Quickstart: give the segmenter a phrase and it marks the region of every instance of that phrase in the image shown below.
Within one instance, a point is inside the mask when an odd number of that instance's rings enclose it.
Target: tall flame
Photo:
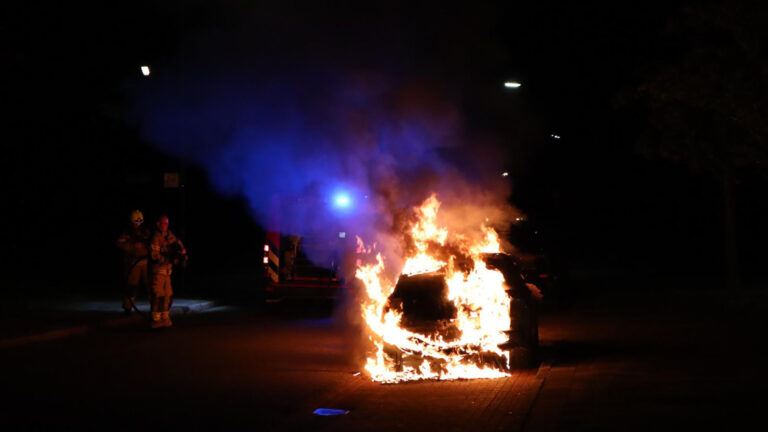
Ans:
[[[450,324],[459,331],[447,339],[438,333],[424,334],[404,328],[402,312],[388,306],[389,298],[395,288],[395,282],[384,278],[385,261],[379,252],[376,256],[376,263],[357,266],[356,277],[364,284],[366,296],[362,303],[362,314],[370,333],[374,348],[367,358],[365,370],[373,380],[388,383],[421,379],[496,378],[508,375],[509,353],[500,349],[499,345],[505,343],[510,325],[509,311],[510,299],[505,291],[504,276],[497,270],[488,268],[480,254],[501,252],[499,238],[494,230],[485,226],[478,227],[483,239],[473,244],[464,233],[456,233],[449,241],[448,230],[436,224],[440,202],[433,194],[421,206],[414,208],[416,219],[410,228],[410,236],[413,241],[413,252],[406,258],[401,274],[409,276],[439,271],[444,274],[448,290],[447,298],[456,308],[456,316]],[[458,265],[456,254],[442,253],[437,256],[433,251],[449,244],[454,250],[471,259],[472,265]]]

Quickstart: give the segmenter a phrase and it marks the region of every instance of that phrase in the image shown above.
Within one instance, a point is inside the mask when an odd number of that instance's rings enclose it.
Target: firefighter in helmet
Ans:
[[[117,246],[121,248],[124,252],[124,279],[123,308],[126,314],[130,313],[135,301],[136,295],[140,285],[146,290],[148,279],[148,266],[149,242],[151,235],[150,230],[143,225],[144,219],[142,212],[139,210],[133,210],[130,215],[130,223],[117,240]]]
[[[186,250],[181,241],[177,239],[169,229],[169,220],[167,216],[163,215],[158,218],[155,231],[152,237],[150,245],[151,249],[152,274],[151,293],[152,328],[167,327],[172,325],[169,313],[172,295],[171,276],[173,265],[182,262],[186,256]]]

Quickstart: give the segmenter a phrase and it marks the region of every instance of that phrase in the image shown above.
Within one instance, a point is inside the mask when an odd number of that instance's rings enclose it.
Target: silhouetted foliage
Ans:
[[[727,270],[727,287],[737,289],[739,284],[735,229],[736,222],[734,185],[741,174],[757,170],[761,172],[768,153],[768,128],[766,124],[768,63],[765,44],[767,40],[764,7],[757,3],[741,2],[734,4],[722,2],[683,7],[669,22],[665,31],[665,41],[655,63],[643,72],[637,85],[622,93],[618,100],[618,107],[636,117],[634,122],[640,129],[635,150],[649,157],[675,161],[698,172],[708,173],[722,185],[725,259]]]
[[[683,8],[676,18],[667,25],[667,48],[659,53],[658,63],[647,70],[640,84],[620,97],[620,106],[632,105],[643,112],[646,122],[642,137],[638,140],[637,151],[648,156],[675,160],[689,165],[695,170],[705,170],[720,176],[724,170],[764,163],[767,153],[768,126],[765,121],[768,98],[766,83],[768,72],[765,43],[768,39],[761,6],[749,4],[709,4],[711,5]]]

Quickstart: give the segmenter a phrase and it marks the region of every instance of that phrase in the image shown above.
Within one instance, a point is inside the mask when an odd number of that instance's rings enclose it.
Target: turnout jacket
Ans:
[[[141,226],[137,229],[131,226],[124,230],[122,234],[118,237],[116,245],[124,251],[124,258],[126,265],[132,265],[143,258],[149,257],[149,245],[151,234],[150,230],[143,226]]]
[[[173,263],[174,265],[174,256],[177,250],[181,250],[183,246],[180,240],[178,240],[170,230],[163,233],[160,231],[155,231],[152,237],[150,245],[151,249],[152,273],[158,273],[171,274]]]

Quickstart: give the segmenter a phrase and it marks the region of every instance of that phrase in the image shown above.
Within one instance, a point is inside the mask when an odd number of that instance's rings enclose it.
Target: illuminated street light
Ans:
[[[509,88],[517,88],[521,87],[521,83],[513,81],[509,81],[504,83],[504,87]]]
[[[561,137],[559,135],[555,134],[551,134],[551,137],[554,139],[560,139]]]
[[[150,74],[150,67],[145,65],[140,67],[141,73],[145,76],[149,76]]]
[[[507,172],[503,172],[502,175],[504,177],[508,177],[509,175],[509,173]]]

